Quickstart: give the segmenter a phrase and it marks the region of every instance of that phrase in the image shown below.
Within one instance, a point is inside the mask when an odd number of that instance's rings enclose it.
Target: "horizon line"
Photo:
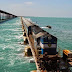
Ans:
[[[57,17],[53,16],[55,17],[49,16],[17,16],[20,17],[47,17],[58,18],[72,18],[72,17]]]

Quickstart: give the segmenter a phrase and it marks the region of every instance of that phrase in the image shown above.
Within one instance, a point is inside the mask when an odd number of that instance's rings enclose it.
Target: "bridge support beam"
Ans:
[[[0,10],[0,22],[5,21],[16,17],[18,17],[14,15],[4,11]]]

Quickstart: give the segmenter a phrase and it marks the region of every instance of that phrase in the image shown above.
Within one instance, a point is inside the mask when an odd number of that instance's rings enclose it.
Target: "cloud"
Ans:
[[[34,3],[30,2],[23,2],[27,5],[32,5]]]

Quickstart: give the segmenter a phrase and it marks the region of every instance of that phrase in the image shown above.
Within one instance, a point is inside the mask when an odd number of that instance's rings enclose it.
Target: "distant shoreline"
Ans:
[[[72,17],[47,17],[43,16],[46,18],[72,18]],[[44,17],[42,16],[18,16],[21,17]]]

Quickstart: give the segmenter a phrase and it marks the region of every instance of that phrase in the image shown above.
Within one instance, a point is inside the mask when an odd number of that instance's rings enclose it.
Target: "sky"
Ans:
[[[35,16],[38,17],[36,16],[41,17],[72,17],[72,0],[0,0],[0,9],[10,13],[14,14],[18,16]]]

